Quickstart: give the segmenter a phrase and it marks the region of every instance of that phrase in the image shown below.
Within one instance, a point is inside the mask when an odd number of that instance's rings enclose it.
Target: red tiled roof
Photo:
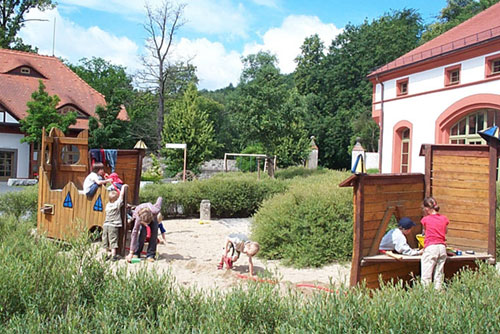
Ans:
[[[429,59],[461,50],[474,45],[483,43],[488,40],[500,38],[500,2],[499,2],[457,26],[451,29],[430,41],[420,46],[391,62],[379,68],[368,75],[370,77],[400,68],[409,66]]]
[[[26,104],[31,98],[31,94],[38,89],[40,78],[26,75],[8,74],[6,73],[21,66],[27,66],[33,68],[47,79],[41,79],[46,87],[46,91],[51,95],[57,94],[60,99],[59,107],[69,104],[74,105],[84,112],[91,116],[96,116],[95,110],[98,105],[107,105],[104,96],[91,87],[77,75],[73,72],[56,57],[46,56],[30,53],[5,49],[0,49],[0,103],[11,113],[19,119],[26,117],[27,113],[27,108]],[[88,120],[84,119],[78,119],[76,124],[71,126],[71,128],[80,129],[88,129]],[[129,119],[124,107],[118,116],[122,119]]]

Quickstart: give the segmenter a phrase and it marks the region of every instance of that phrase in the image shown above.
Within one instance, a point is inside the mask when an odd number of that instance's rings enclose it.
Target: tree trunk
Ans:
[[[275,170],[274,169],[274,161],[273,157],[266,157],[267,163],[267,169],[269,177],[273,178],[273,180],[275,176],[274,174]]]

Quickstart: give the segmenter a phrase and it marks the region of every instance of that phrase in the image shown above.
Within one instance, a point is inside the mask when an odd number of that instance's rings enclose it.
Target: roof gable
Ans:
[[[499,2],[457,26],[449,30],[428,42],[420,46],[391,62],[382,66],[368,75],[368,77],[372,77],[415,65],[422,62],[452,53],[464,50],[473,46],[482,44],[491,40],[495,40],[500,39],[500,2]]]
[[[37,54],[4,49],[0,49],[0,102],[5,108],[19,119],[26,117],[27,113],[27,108],[26,104],[31,98],[31,94],[38,89],[39,83],[41,79],[46,87],[46,91],[51,95],[58,95],[60,99],[59,108],[68,104],[76,106],[83,112],[91,116],[96,116],[95,110],[98,105],[106,105],[105,97],[90,86],[63,63],[58,58],[49,56],[42,56]],[[34,76],[19,75],[11,71],[22,68],[23,67],[29,67],[41,74],[42,78]],[[88,128],[88,120],[78,120],[72,128],[84,129]]]

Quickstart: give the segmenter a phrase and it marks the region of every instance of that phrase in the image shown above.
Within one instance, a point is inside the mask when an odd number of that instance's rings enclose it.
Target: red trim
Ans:
[[[452,89],[461,88],[483,83],[500,80],[500,74],[498,77],[497,75],[489,77],[489,78],[477,81],[464,84],[454,85],[434,90],[418,93],[410,95],[405,95],[390,99],[384,100],[384,103],[407,98],[419,96],[429,94],[435,93]],[[374,105],[379,104],[382,102],[378,101],[373,103]]]
[[[453,52],[453,54],[447,53],[440,54],[439,56],[429,58],[421,62],[411,64],[405,67],[402,67],[386,73],[378,73],[379,81],[385,81],[412,74],[459,62],[491,53],[496,52],[500,49],[500,41],[498,38],[497,40],[489,41],[483,44],[478,45],[459,51]],[[373,82],[375,82],[375,74],[374,74],[368,78]]]
[[[476,94],[462,99],[454,103],[443,112],[438,118],[435,123],[435,144],[448,144],[451,126],[468,114],[478,109],[491,108],[500,110],[500,95],[492,94]]]
[[[403,120],[395,124],[393,128],[393,138],[392,161],[392,173],[400,173],[401,157],[402,132],[407,128],[410,130],[410,141],[408,163],[408,173],[410,173],[411,169],[412,142],[413,134],[413,126],[411,122]]]
[[[450,86],[459,85],[461,81],[461,64],[457,64],[459,65],[455,65],[447,67],[444,70],[444,86]],[[459,72],[459,80],[456,82],[451,82],[451,75],[453,71],[454,73],[457,69]]]
[[[396,81],[397,96],[405,96],[409,94],[409,78],[407,77]],[[406,91],[404,92],[401,91],[401,86],[404,84],[406,84]]]
[[[492,63],[497,60],[500,60],[500,53],[498,54],[493,55],[486,57],[485,58],[485,78],[496,76],[500,76],[500,72],[494,73],[492,75]]]

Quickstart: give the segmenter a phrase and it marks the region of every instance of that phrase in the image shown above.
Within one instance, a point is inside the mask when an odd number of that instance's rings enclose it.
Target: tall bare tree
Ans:
[[[169,70],[174,68],[173,63],[169,58],[172,51],[172,46],[174,38],[177,32],[183,24],[182,15],[186,4],[178,4],[170,0],[163,0],[158,6],[152,7],[150,3],[146,3],[147,21],[143,26],[148,34],[147,45],[146,44],[147,53],[141,57],[144,68],[139,74],[139,80],[150,87],[155,87],[158,96],[157,131],[158,148],[161,147],[161,135],[164,123],[165,107],[165,98],[167,83],[171,74]]]

